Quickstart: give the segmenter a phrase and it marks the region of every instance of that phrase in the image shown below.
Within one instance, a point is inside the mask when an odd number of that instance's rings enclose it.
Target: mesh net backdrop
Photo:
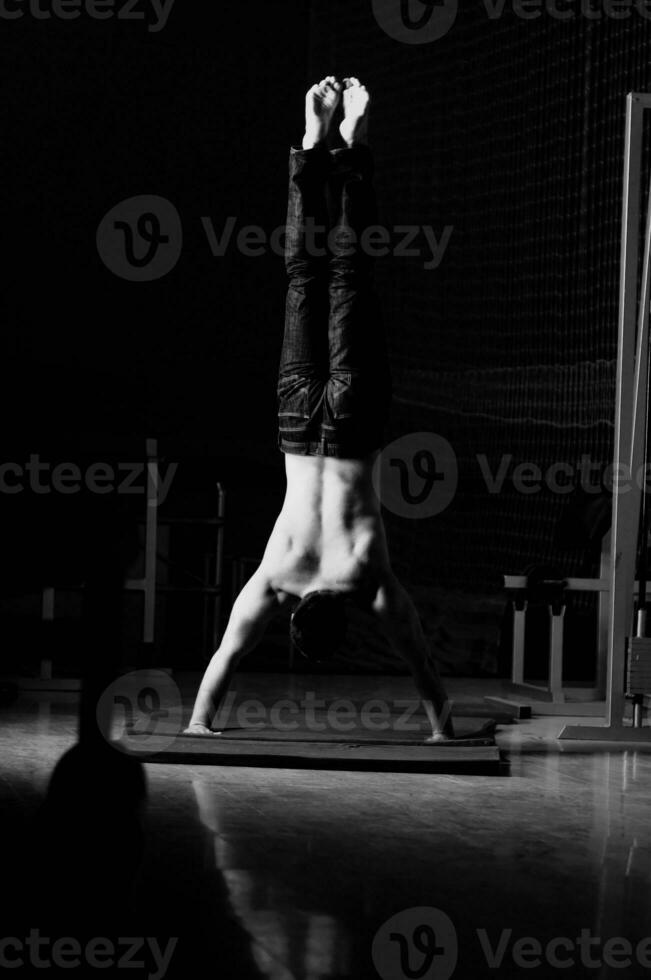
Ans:
[[[560,541],[555,529],[574,494],[558,494],[545,487],[530,495],[516,491],[508,478],[499,492],[489,493],[478,459],[495,474],[506,457],[511,467],[531,461],[545,473],[556,462],[575,467],[583,454],[603,468],[612,460],[625,93],[649,90],[651,22],[632,7],[621,20],[607,18],[596,0],[585,17],[579,3],[562,5],[574,15],[562,20],[545,12],[529,21],[517,16],[507,1],[500,17],[490,18],[482,0],[464,5],[447,35],[429,44],[406,44],[389,37],[376,21],[371,3],[336,1],[311,7],[310,77],[357,74],[373,92],[369,139],[374,151],[381,220],[387,225],[431,225],[438,237],[451,225],[450,242],[438,268],[427,270],[423,264],[430,256],[420,235],[421,256],[379,258],[375,274],[390,337],[394,383],[394,407],[390,438],[423,430],[443,434],[456,453],[461,481],[453,504],[438,516],[418,521],[386,514],[395,565],[419,598],[420,607],[444,602],[462,633],[478,618],[475,639],[464,634],[451,657],[459,669],[481,660],[491,645],[491,617],[502,602],[502,574],[518,574],[534,563],[554,564],[565,574],[592,574],[595,556]]]

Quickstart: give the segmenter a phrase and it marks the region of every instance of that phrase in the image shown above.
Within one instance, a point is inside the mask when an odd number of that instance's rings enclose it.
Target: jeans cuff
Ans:
[[[290,144],[290,154],[293,155],[301,154],[313,156],[329,152],[323,141],[310,148],[304,149],[302,145],[294,144]]]
[[[333,170],[348,171],[356,170],[367,175],[372,175],[374,171],[374,160],[372,152],[370,148],[367,144],[356,144],[351,147],[339,147],[330,151],[330,155],[333,163]]]

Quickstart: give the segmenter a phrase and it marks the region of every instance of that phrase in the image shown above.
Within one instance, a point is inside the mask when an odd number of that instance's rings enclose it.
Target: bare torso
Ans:
[[[206,669],[186,734],[214,734],[209,724],[226,691],[231,673],[242,657],[261,641],[266,625],[281,607],[294,608],[307,593],[323,588],[350,594],[350,598],[357,606],[364,606],[381,624],[389,643],[411,670],[432,728],[432,740],[437,741],[454,736],[447,699],[435,665],[430,660],[428,648],[413,604],[391,570],[380,506],[372,481],[374,458],[360,461],[286,454],[287,489],[284,503],[270,537],[260,567],[247,582],[235,602],[220,646]]]
[[[297,599],[316,589],[332,589],[343,591],[361,590],[372,595],[390,566],[380,506],[372,481],[373,457],[365,460],[341,460],[337,458],[286,454],[287,490],[283,506],[268,542],[263,561],[270,585],[280,601]]]

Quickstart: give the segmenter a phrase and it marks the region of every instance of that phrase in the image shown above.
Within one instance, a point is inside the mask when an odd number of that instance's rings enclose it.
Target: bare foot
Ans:
[[[306,96],[306,128],[302,145],[304,149],[310,149],[325,139],[334,112],[340,99],[342,87],[341,83],[333,76],[328,76],[310,88]]]
[[[221,735],[222,731],[215,731],[202,724],[195,723],[190,725],[180,734],[185,735],[215,736]]]
[[[339,131],[343,140],[349,147],[357,143],[366,142],[368,117],[368,108],[370,96],[365,86],[355,77],[344,78],[343,102],[344,112],[344,118],[340,124]]]

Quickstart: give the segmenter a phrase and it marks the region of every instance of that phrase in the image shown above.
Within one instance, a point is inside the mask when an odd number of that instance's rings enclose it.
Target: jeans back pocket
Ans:
[[[339,372],[330,376],[328,383],[328,399],[332,417],[336,420],[351,418],[360,408],[354,403],[359,402],[357,388],[360,380],[356,379],[354,391],[353,384],[353,377],[351,373]]]
[[[309,390],[310,380],[302,375],[293,374],[279,377],[277,387],[278,417],[291,417],[303,419],[310,419],[309,398]]]

